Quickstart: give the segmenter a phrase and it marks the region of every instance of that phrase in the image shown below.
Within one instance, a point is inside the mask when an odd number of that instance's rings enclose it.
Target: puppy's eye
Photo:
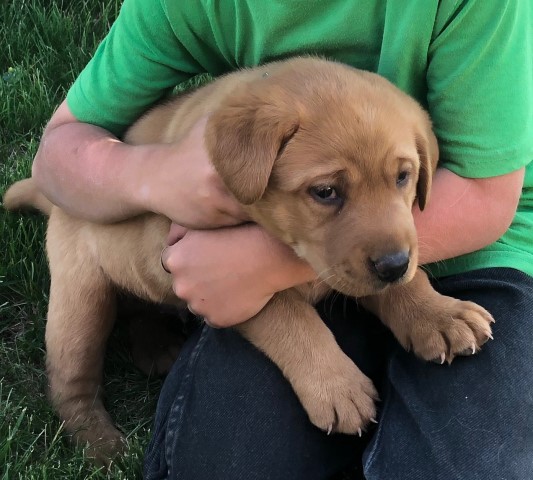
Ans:
[[[406,185],[408,183],[410,176],[410,172],[406,171],[401,171],[398,175],[397,179],[396,180],[396,184],[398,187],[402,187]]]
[[[319,203],[326,205],[339,205],[343,200],[340,196],[337,190],[333,187],[329,185],[317,185],[319,186],[314,186],[309,189],[309,192],[312,198]]]

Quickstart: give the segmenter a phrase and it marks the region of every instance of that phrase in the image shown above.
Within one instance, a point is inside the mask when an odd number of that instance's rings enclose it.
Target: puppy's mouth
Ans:
[[[411,280],[414,274],[416,262],[416,252],[412,249],[404,253],[383,256],[373,261],[369,258],[364,259],[353,257],[344,259],[337,263],[331,264],[321,255],[312,255],[313,249],[307,249],[303,243],[294,243],[292,246],[295,252],[312,266],[318,274],[321,283],[327,285],[334,290],[352,297],[360,297],[378,294],[386,290],[391,286],[400,285]]]
[[[333,288],[343,294],[354,297],[360,297],[378,294],[383,292],[391,286],[391,283],[384,282],[370,277],[365,281],[358,281],[348,277],[343,277],[338,280]]]
[[[412,268],[407,268],[403,273],[392,278],[380,278],[372,269],[368,268],[355,269],[342,264],[332,266],[329,270],[329,275],[322,276],[322,280],[335,290],[346,295],[354,297],[360,297],[378,294],[383,292],[389,288],[398,285],[404,284],[411,280],[412,276]]]
[[[352,271],[348,271],[340,265],[329,268],[329,275],[325,275],[321,276],[322,281],[327,284],[333,289],[345,295],[353,297],[360,297],[372,295],[380,293],[384,291],[391,286],[391,282],[384,282],[373,276],[362,272],[358,275],[354,275]]]

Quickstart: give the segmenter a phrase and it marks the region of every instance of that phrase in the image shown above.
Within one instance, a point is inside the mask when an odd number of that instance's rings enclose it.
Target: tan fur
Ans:
[[[30,178],[18,182],[7,190],[3,198],[3,203],[5,208],[12,211],[19,210],[37,210],[48,215],[51,213],[53,205],[36,187],[33,180]]]
[[[376,392],[372,384],[341,350],[311,305],[331,289],[362,299],[365,305],[381,317],[402,344],[426,360],[452,358],[484,343],[490,334],[491,316],[479,306],[437,295],[424,274],[417,266],[417,241],[411,210],[416,198],[423,208],[430,192],[431,177],[438,160],[437,145],[428,117],[418,104],[381,77],[342,65],[313,58],[297,58],[227,75],[205,87],[153,109],[132,126],[125,138],[128,143],[178,142],[201,116],[211,112],[205,141],[213,163],[230,191],[245,207],[251,218],[293,249],[313,266],[320,278],[317,282],[281,292],[255,317],[236,328],[278,365],[291,383],[313,423],[322,429],[348,433],[360,432],[375,415]],[[67,428],[81,441],[91,443],[95,457],[106,462],[120,447],[123,436],[115,429],[101,402],[101,374],[106,341],[114,321],[114,293],[117,287],[153,301],[175,303],[170,276],[161,269],[160,257],[170,222],[166,218],[151,214],[113,225],[98,225],[76,219],[54,206],[50,216],[47,245],[51,274],[51,289],[46,339],[51,398]],[[408,272],[392,283],[380,280],[370,262],[401,250],[410,253]],[[312,186],[334,186],[344,199],[343,205],[323,205],[309,194]],[[14,185],[6,196],[8,209],[25,201],[35,204],[29,181]],[[407,169],[411,176],[403,188],[397,185],[398,174]]]

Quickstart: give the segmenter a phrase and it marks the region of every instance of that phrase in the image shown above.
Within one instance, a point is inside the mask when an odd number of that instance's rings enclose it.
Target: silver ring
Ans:
[[[171,271],[164,265],[163,260],[163,255],[166,250],[168,247],[167,245],[161,252],[160,256],[160,260],[161,266],[164,271],[169,274],[171,274]]]

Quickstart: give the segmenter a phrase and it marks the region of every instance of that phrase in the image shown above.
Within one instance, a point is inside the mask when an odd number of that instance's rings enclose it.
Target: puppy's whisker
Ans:
[[[334,272],[328,275],[327,274],[332,271],[334,267],[328,267],[318,274],[318,280],[314,282],[313,287],[314,288],[316,288],[323,285],[323,284],[327,284],[329,285],[327,282],[336,275],[335,274]]]
[[[319,278],[323,278],[327,273],[333,270],[334,266],[330,266],[328,267],[327,267],[317,274],[317,275]]]

